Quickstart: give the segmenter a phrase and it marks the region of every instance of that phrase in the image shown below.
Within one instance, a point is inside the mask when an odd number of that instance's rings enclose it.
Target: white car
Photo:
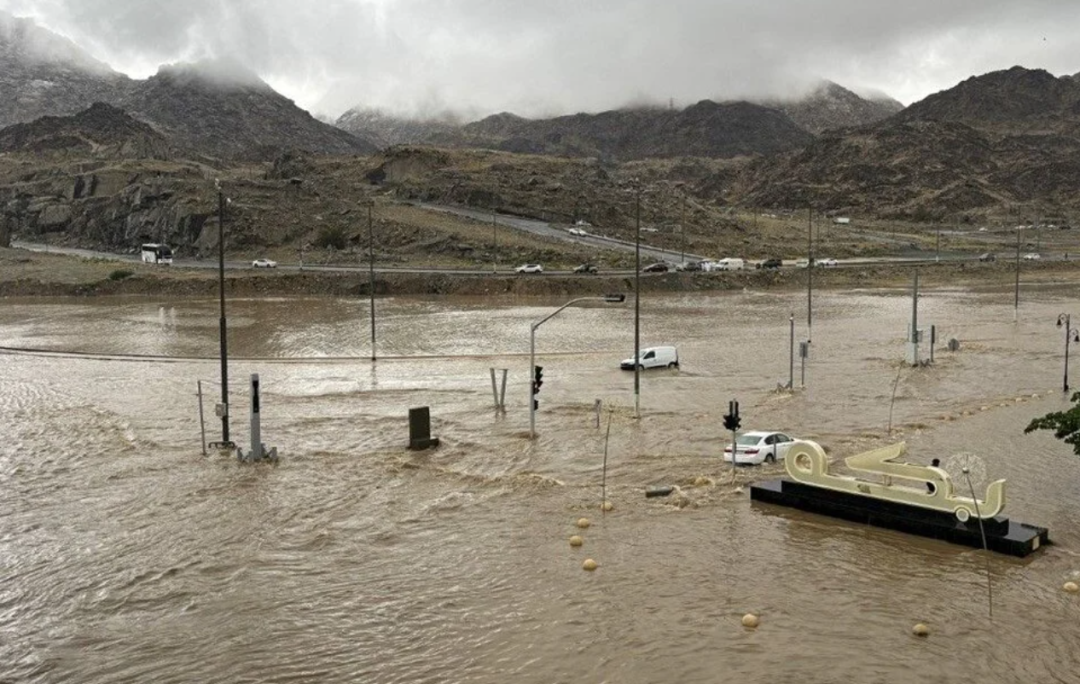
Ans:
[[[784,459],[788,451],[795,439],[784,433],[767,431],[749,431],[737,436],[736,441],[737,452],[736,457],[736,465],[759,465],[765,462],[774,462]],[[729,441],[724,450],[724,462],[732,462],[731,445]]]
[[[838,265],[838,261],[834,258],[827,258],[816,261],[817,265],[824,267],[834,267]]]
[[[1023,258],[1026,260],[1037,260],[1041,259],[1041,255],[1037,253],[1026,253]]]
[[[543,273],[542,265],[538,264],[525,264],[516,268],[515,271],[517,273],[522,273],[526,274],[533,273]]]
[[[580,236],[585,236],[588,234],[585,230],[578,228],[572,228],[568,231],[571,235]]]
[[[253,260],[252,265],[253,268],[276,268],[277,262],[269,259],[263,258]]]

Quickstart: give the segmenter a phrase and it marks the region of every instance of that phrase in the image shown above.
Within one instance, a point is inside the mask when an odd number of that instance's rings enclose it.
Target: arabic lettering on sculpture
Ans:
[[[814,486],[866,496],[954,514],[961,522],[972,518],[992,519],[1003,510],[1005,503],[1004,479],[990,482],[983,499],[976,499],[958,493],[948,473],[943,468],[893,461],[905,453],[906,444],[899,443],[846,458],[844,463],[853,471],[879,477],[879,482],[851,476],[830,474],[827,456],[819,445],[811,441],[798,441],[791,446],[785,459],[785,467],[790,479]]]

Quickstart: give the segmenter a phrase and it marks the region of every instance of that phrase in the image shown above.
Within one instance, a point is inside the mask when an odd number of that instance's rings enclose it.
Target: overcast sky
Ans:
[[[873,88],[908,104],[969,77],[1019,64],[1060,75],[1080,72],[1080,1],[1061,0],[703,0],[0,0],[0,9],[27,18],[74,41],[99,60],[134,78],[148,78],[164,63],[226,57],[246,64],[277,90],[311,112],[334,118],[353,105],[369,105],[393,111],[430,113],[452,108],[470,117],[505,111],[531,116],[602,110],[645,101],[686,105],[701,100],[788,94],[817,78],[827,78],[860,93]]]

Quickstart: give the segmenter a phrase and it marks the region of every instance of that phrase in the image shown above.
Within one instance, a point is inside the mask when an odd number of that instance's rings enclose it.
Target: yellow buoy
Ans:
[[[913,635],[920,637],[925,637],[929,635],[929,629],[926,624],[921,623],[917,623],[912,629]]]
[[[604,501],[601,506],[602,511],[608,512],[613,510],[614,506],[611,501]]]
[[[587,571],[592,571],[596,570],[598,566],[597,562],[590,558],[591,559],[586,559],[583,563],[583,569]]]
[[[590,521],[586,518],[579,518],[576,524],[578,528],[585,529],[590,526]]]
[[[1076,593],[1080,590],[1080,586],[1076,582],[1068,581],[1063,586],[1063,590],[1070,593]]]
[[[760,622],[758,616],[751,613],[747,613],[742,617],[741,622],[744,627],[752,629],[757,628]]]
[[[579,547],[583,545],[583,537],[576,535],[570,536],[569,542],[571,547]]]

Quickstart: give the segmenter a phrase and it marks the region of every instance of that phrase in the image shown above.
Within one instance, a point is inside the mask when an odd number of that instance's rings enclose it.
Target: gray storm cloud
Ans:
[[[162,64],[211,58],[232,60],[251,69],[282,93],[313,112],[334,117],[353,105],[374,106],[401,113],[433,113],[449,110],[479,115],[500,111],[537,115],[600,110],[643,101],[684,104],[704,99],[791,95],[824,77],[861,92],[876,90],[908,103],[974,75],[1019,64],[1060,74],[1080,72],[1080,4],[1070,0],[1037,0],[1024,3],[1001,0],[909,0],[903,3],[827,0],[811,3],[794,0],[670,0],[664,3],[641,0],[325,0],[316,3],[287,0],[0,0],[0,9],[33,19],[87,49],[92,56],[133,77],[146,78]]]

